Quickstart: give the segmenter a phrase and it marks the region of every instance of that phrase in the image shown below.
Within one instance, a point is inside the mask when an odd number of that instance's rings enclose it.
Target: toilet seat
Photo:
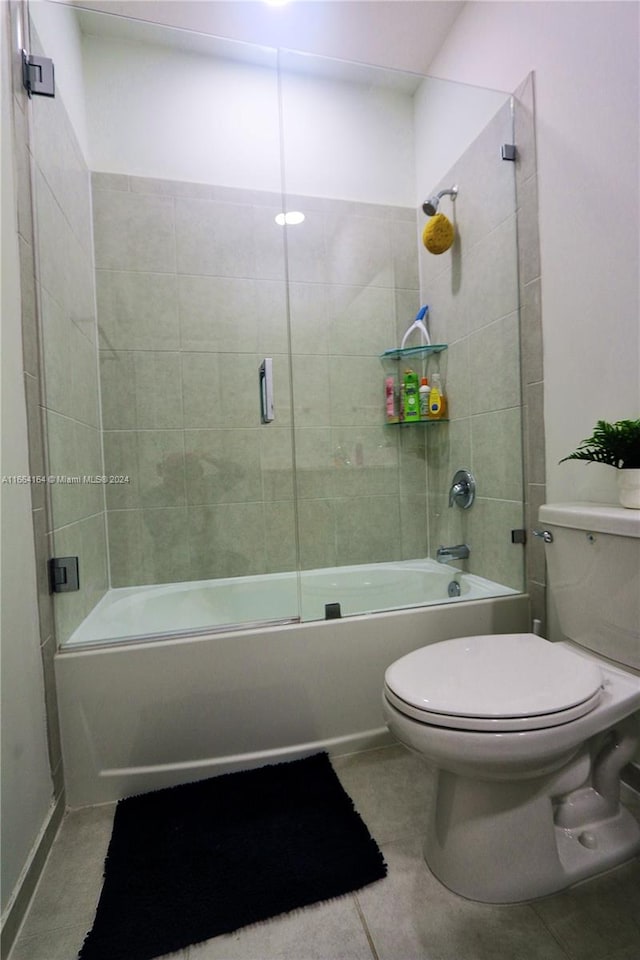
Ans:
[[[596,707],[602,697],[603,677],[598,665],[575,654],[564,646],[551,643],[533,634],[508,634],[465,637],[439,642],[410,653],[390,666],[385,674],[385,697],[397,710],[419,722],[463,730],[499,732],[540,729],[561,725],[584,716]]]

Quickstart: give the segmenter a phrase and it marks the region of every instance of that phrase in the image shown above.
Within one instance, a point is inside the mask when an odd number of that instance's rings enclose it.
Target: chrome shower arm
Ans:
[[[443,196],[450,196],[454,202],[458,193],[458,186],[455,185],[450,188],[441,190],[436,194],[432,196],[423,203],[422,209],[425,214],[432,217],[437,211],[440,201]]]

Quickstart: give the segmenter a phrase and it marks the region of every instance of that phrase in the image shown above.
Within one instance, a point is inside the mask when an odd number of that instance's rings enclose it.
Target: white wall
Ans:
[[[87,138],[84,93],[82,78],[81,36],[75,11],[62,3],[53,3],[48,0],[30,0],[29,5],[30,15],[46,55],[54,60],[55,82],[63,99],[80,145],[86,160],[87,154]]]
[[[288,70],[285,61],[282,77],[284,167],[288,192],[384,204],[413,206],[415,201],[415,182],[413,89],[392,89],[379,83],[385,72],[354,68],[351,79],[343,80],[302,75]]]
[[[30,489],[28,485],[1,484],[2,514],[2,618],[1,623],[2,635],[2,908],[3,914],[23,868],[36,842],[51,805],[52,793],[46,738],[42,667],[39,646],[39,632]],[[1,252],[2,378],[2,475],[29,475],[21,330],[19,263],[13,159],[12,106],[9,46],[8,4],[0,10],[2,54],[1,140],[2,240]]]
[[[163,46],[89,36],[83,38],[83,58],[87,94],[90,168],[99,171],[278,191],[280,187],[278,97],[275,73],[266,68],[226,60],[216,60]]]
[[[86,86],[90,168],[99,171],[274,191],[281,190],[278,82],[275,67],[264,67],[131,40],[86,36],[82,42]],[[390,90],[360,80],[356,69],[354,82],[285,71],[282,86],[286,187],[288,192],[391,204],[414,204],[413,118],[411,93],[401,90]],[[369,80],[369,71],[363,70],[362,80]]]
[[[417,194],[416,201],[419,206],[430,196],[441,179],[482,131],[509,97],[506,93],[428,77],[421,82],[414,98],[415,112],[416,175]]]
[[[605,466],[557,462],[590,433],[597,419],[635,418],[640,414],[638,271],[639,178],[638,173],[638,8],[636,2],[565,2],[503,3],[467,3],[430,70],[435,76],[504,89],[514,89],[531,69],[535,72],[545,379],[545,426],[547,449],[547,499],[616,502],[615,471]]]
[[[127,0],[76,0],[83,7],[160,24],[166,24],[201,33],[275,47],[308,51],[312,53],[422,73],[464,4],[461,0],[319,0],[298,0],[281,7],[269,6],[260,0]]]

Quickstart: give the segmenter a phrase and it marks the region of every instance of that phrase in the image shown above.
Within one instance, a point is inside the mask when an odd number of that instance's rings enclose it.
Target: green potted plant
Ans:
[[[561,460],[560,463],[570,460],[580,460],[605,464],[615,467],[618,471],[618,486],[620,503],[627,508],[640,509],[640,419],[632,420],[627,419],[611,423],[601,420],[597,422],[592,436],[582,441],[574,452]]]

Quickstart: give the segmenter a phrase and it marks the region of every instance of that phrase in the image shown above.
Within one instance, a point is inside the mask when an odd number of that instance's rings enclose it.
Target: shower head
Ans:
[[[422,209],[425,214],[431,217],[437,212],[440,200],[443,196],[447,195],[451,196],[452,200],[455,200],[458,192],[458,187],[454,185],[452,188],[443,190],[427,199],[422,205]]]
[[[429,216],[433,216],[437,211],[439,204],[439,198],[434,195],[423,203],[422,208],[424,213]]]

